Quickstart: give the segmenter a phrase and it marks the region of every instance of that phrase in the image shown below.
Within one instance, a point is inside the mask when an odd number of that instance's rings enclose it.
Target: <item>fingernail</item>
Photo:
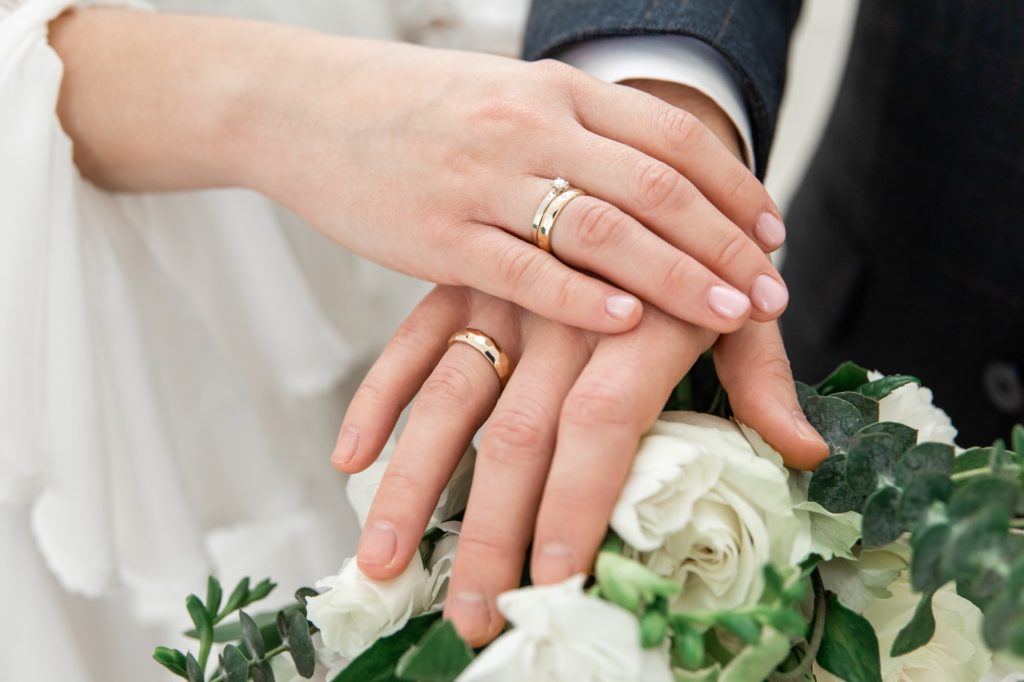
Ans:
[[[788,302],[788,292],[782,284],[767,274],[762,274],[756,278],[751,288],[750,297],[754,305],[764,313],[774,313],[783,309]]]
[[[571,576],[577,572],[573,551],[569,546],[562,543],[547,543],[541,549],[534,572],[534,579],[543,583],[551,583],[563,580]]]
[[[785,241],[786,233],[785,227],[781,220],[771,213],[765,212],[760,215],[757,220],[754,229],[754,236],[767,248],[773,250],[778,248]]]
[[[345,464],[351,460],[355,454],[359,438],[359,433],[355,429],[349,428],[345,428],[338,440],[331,459],[335,464]]]
[[[392,563],[396,551],[397,539],[394,526],[390,522],[378,521],[367,528],[363,536],[358,549],[359,559],[362,563],[387,566]]]
[[[820,435],[807,420],[804,414],[800,411],[794,411],[793,416],[796,430],[799,436],[804,440],[816,442],[824,442]]]
[[[637,306],[638,302],[636,298],[628,295],[614,295],[607,298],[606,303],[606,311],[613,317],[620,319],[624,319],[629,317]]]
[[[446,600],[447,616],[457,624],[460,632],[464,638],[474,638],[487,635],[490,628],[490,615],[486,597],[482,594],[474,592],[460,592]]]
[[[748,312],[750,305],[750,300],[740,292],[732,288],[716,285],[710,288],[708,295],[708,304],[717,314],[728,319],[739,319]]]

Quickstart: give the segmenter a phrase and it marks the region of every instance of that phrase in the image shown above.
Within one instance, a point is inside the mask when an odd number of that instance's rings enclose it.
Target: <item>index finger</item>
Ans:
[[[669,317],[661,311],[651,310],[634,332],[603,338],[565,401],[561,415],[555,453],[539,510],[531,568],[532,579],[540,585],[560,581],[578,572],[588,570],[605,535],[611,512],[629,472],[640,437],[653,424],[673,387],[714,339],[715,334]]]

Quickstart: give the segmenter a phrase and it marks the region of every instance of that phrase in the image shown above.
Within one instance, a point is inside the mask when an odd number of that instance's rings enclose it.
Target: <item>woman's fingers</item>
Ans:
[[[382,580],[394,577],[403,570],[416,550],[439,497],[474,434],[490,413],[500,392],[500,383],[494,368],[481,352],[463,343],[451,345],[422,387],[370,509],[358,548],[359,568],[369,577]],[[471,321],[488,334],[514,358],[517,342],[517,321],[508,312],[508,306],[500,303],[492,309],[493,314],[474,317]]]
[[[805,418],[797,399],[790,367],[777,324],[749,322],[734,334],[720,338],[714,350],[715,365],[737,419],[752,428],[780,453],[788,466],[803,469],[814,469],[828,454],[827,445]]]
[[[531,561],[533,581],[542,584],[557,582],[577,572],[588,570],[607,529],[608,519],[628,474],[640,436],[652,425],[673,387],[714,339],[714,334],[672,318],[650,307],[641,325],[633,332],[602,338],[582,374],[573,387],[562,410],[555,453],[540,506]]]
[[[727,149],[713,132],[694,115],[657,97],[626,86],[606,84],[588,79],[579,90],[574,100],[582,125],[602,137],[618,141],[668,165],[690,180],[725,216],[758,242],[765,251],[771,251],[779,247],[785,239],[785,231],[779,210],[764,187],[744,164]]]
[[[472,647],[484,644],[499,632],[503,622],[495,606],[496,595],[519,586],[525,553],[532,534],[537,509],[554,446],[558,414],[565,397],[589,356],[590,348],[583,333],[557,324],[542,323],[528,341],[522,359],[487,423],[478,448],[473,482],[446,604],[446,615]]]
[[[469,230],[462,239],[465,274],[458,283],[478,288],[500,299],[513,302],[544,318],[579,328],[602,333],[618,333],[632,328],[642,319],[642,303],[634,295],[571,268],[537,247],[496,228]]]
[[[393,430],[402,411],[413,398],[445,352],[449,335],[468,319],[469,309],[465,289],[458,287],[437,287],[423,299],[398,329],[355,393],[347,409],[331,459],[334,466],[345,473],[360,472],[376,460]]]

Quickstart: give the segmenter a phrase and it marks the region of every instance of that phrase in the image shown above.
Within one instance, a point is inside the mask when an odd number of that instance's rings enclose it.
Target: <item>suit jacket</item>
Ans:
[[[966,444],[1008,436],[1012,424],[1024,418],[1024,0],[862,0],[846,71],[829,124],[786,218],[789,234],[784,272],[792,300],[781,324],[796,377],[813,382],[845,358],[888,372],[914,373],[936,392],[936,402],[950,413]],[[629,2],[610,0],[536,0],[531,12],[525,52],[528,58],[551,56],[573,43],[598,37],[669,33],[697,37],[719,51],[735,69],[743,89],[753,128],[757,173],[763,177],[784,82],[787,48],[800,2],[777,0],[693,0]]]

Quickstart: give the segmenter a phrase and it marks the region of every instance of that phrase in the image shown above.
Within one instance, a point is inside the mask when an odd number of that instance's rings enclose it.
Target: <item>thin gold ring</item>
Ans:
[[[496,373],[502,388],[506,385],[512,373],[513,367],[511,360],[490,336],[475,328],[465,328],[451,335],[448,341],[449,348],[456,343],[463,343],[475,349],[489,361]]]
[[[543,217],[551,203],[557,196],[571,188],[570,182],[561,177],[556,177],[551,183],[551,188],[542,199],[536,210],[532,221],[531,228],[535,244],[537,240],[537,236]]]
[[[578,188],[571,188],[562,192],[553,199],[547,207],[542,218],[539,226],[535,233],[536,245],[544,251],[551,253],[551,236],[557,219],[566,206],[574,199],[586,193]]]

